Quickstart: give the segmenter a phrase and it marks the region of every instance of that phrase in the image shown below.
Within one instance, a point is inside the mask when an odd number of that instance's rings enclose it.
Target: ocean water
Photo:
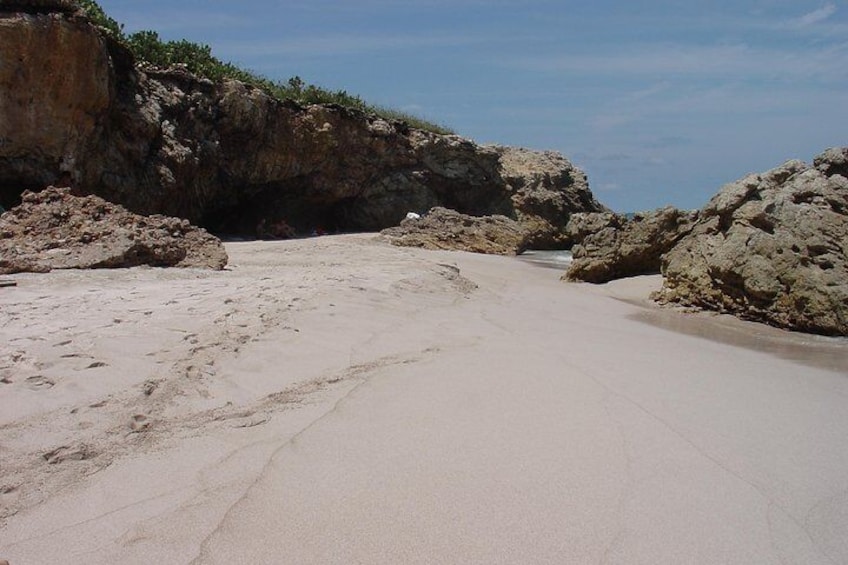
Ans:
[[[567,269],[572,260],[572,256],[571,251],[565,250],[528,250],[517,256],[520,259],[539,266],[563,270]]]

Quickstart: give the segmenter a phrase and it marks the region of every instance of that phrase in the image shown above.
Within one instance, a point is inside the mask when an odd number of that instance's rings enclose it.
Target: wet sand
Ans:
[[[561,283],[558,272],[509,258],[391,248],[369,236],[337,236],[298,241],[228,243],[232,266],[225,272],[140,269],[13,276],[17,286],[0,289],[0,557],[16,565],[31,563],[836,563],[848,561],[848,443],[846,342],[798,335],[717,317],[658,310],[644,300],[658,278],[646,277],[599,286]]]

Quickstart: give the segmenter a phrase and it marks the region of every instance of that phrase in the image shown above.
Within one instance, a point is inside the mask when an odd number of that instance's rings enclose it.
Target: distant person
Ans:
[[[274,238],[279,239],[289,239],[295,237],[295,231],[285,220],[281,219],[274,223],[271,227],[271,233]]]
[[[270,237],[270,234],[268,230],[266,218],[262,217],[259,221],[256,227],[256,237],[259,239],[266,239]]]

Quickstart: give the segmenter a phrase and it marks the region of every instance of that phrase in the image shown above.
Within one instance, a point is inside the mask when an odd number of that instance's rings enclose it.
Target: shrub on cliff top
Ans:
[[[121,39],[124,37],[123,32],[123,26],[115,20],[107,15],[103,9],[93,0],[76,0],[79,6],[92,22],[105,30],[116,39]]]
[[[403,112],[366,103],[358,96],[350,94],[344,90],[333,91],[305,83],[300,77],[296,76],[284,82],[276,82],[231,63],[222,61],[213,55],[210,46],[185,40],[163,41],[156,31],[146,30],[127,35],[123,31],[123,26],[107,15],[95,0],[77,0],[80,7],[93,22],[114,38],[125,43],[133,53],[137,60],[162,68],[168,68],[179,65],[195,75],[215,81],[228,79],[237,80],[262,89],[270,95],[282,99],[288,98],[303,104],[335,104],[375,114],[386,119],[403,121],[413,127],[442,134],[453,133],[450,129]]]

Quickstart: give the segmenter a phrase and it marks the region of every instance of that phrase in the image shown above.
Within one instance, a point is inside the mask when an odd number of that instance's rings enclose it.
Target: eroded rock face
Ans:
[[[18,183],[25,187],[42,187],[63,177],[70,181],[80,165],[77,159],[93,150],[98,124],[107,117],[111,102],[114,80],[112,67],[105,41],[86,20],[58,14],[0,13],[0,102],[0,167],[3,184]]]
[[[793,160],[766,173],[751,175],[724,187],[701,212],[697,224],[663,260],[664,285],[657,298],[661,301],[712,309],[790,329],[833,335],[848,335],[848,180],[845,175],[848,148],[830,149],[816,158],[813,166]]]
[[[488,254],[515,255],[527,248],[528,234],[518,222],[507,217],[496,215],[479,217],[462,214],[452,210],[437,207],[430,210],[424,217],[404,219],[399,226],[386,229],[381,232],[394,245],[437,250],[465,251]]]
[[[299,232],[347,230],[378,230],[396,224],[409,211],[423,212],[437,205],[477,216],[503,213],[526,226],[539,246],[558,244],[570,213],[603,210],[590,193],[583,173],[558,154],[479,145],[460,137],[434,134],[337,106],[303,106],[271,98],[259,90],[237,82],[214,84],[178,70],[137,69],[129,52],[80,17],[65,14],[7,13],[0,16],[0,59],[0,88],[9,94],[0,100],[0,203],[8,208],[15,204],[22,189],[68,182],[142,214],[160,213],[180,217],[222,233],[254,233],[257,223],[284,220]]]
[[[559,153],[532,151],[520,148],[494,147],[500,158],[500,175],[507,184],[516,218],[525,226],[529,234],[527,246],[539,249],[549,248],[553,249],[564,248],[572,244],[572,239],[566,228],[570,217],[574,213],[607,211],[593,196],[585,174]]]
[[[639,214],[629,220],[613,214],[577,214],[570,223],[568,231],[579,244],[572,247],[573,260],[563,280],[602,283],[619,278],[660,272],[661,256],[672,248],[692,227],[697,214],[668,207],[651,212]]]
[[[221,269],[227,264],[227,254],[219,239],[181,219],[162,216],[145,217],[133,214],[96,196],[79,197],[71,195],[70,189],[50,187],[38,193],[26,192],[21,205],[0,215],[0,275],[21,272],[45,272],[54,269],[131,267],[140,265],[190,267]]]

